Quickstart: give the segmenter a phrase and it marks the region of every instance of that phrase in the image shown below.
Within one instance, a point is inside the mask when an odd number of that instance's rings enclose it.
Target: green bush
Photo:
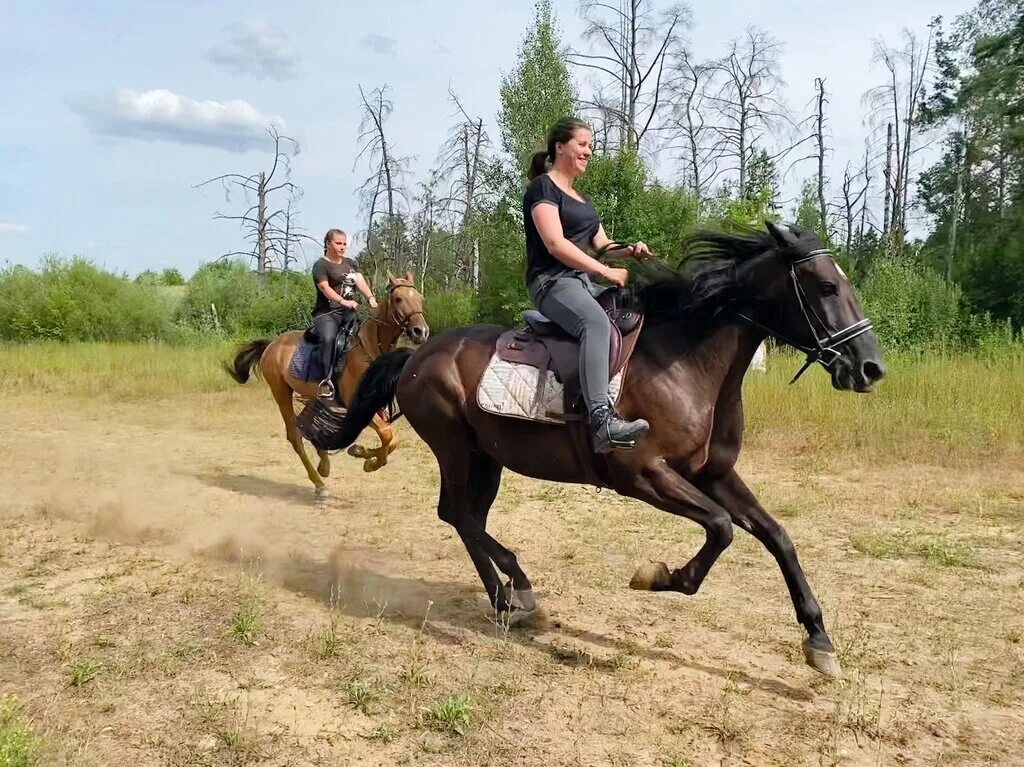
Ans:
[[[455,327],[470,325],[477,323],[478,305],[477,295],[468,287],[445,290],[428,290],[424,298],[424,313],[433,335]]]
[[[124,341],[168,338],[172,333],[171,298],[154,285],[130,281],[126,276],[110,273],[82,258],[64,259],[49,255],[37,272],[18,265],[0,271],[0,339],[19,342],[40,339],[64,341]]]
[[[189,331],[203,335],[219,335],[235,338],[254,336],[273,336],[289,329],[303,328],[308,326],[315,295],[311,278],[301,275],[276,272],[261,276],[253,272],[242,262],[213,262],[200,267],[192,278],[179,308],[176,320]]]

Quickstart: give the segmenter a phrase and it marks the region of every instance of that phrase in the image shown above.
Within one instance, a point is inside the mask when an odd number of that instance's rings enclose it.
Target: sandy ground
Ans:
[[[821,603],[847,677],[839,682],[821,677],[802,663],[799,629],[777,565],[755,540],[739,533],[697,596],[632,592],[626,587],[636,565],[651,558],[681,565],[700,547],[700,528],[604,491],[543,483],[506,474],[488,529],[519,555],[547,614],[537,627],[507,631],[496,624],[459,538],[436,517],[437,477],[434,459],[406,425],[391,465],[371,476],[345,454],[334,457],[330,501],[317,505],[262,383],[226,392],[138,405],[2,396],[0,410],[0,694],[15,693],[47,747],[44,763],[84,765],[948,765],[1024,765],[1024,469],[862,464],[754,443],[743,455],[743,474],[789,531]]]

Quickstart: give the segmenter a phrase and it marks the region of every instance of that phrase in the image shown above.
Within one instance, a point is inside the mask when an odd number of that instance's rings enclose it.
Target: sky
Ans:
[[[469,114],[483,116],[495,143],[501,145],[496,123],[501,77],[514,67],[519,44],[534,14],[531,0],[387,0],[199,2],[192,0],[53,2],[46,0],[0,1],[0,264],[37,265],[44,254],[81,255],[109,269],[130,274],[173,266],[189,276],[198,265],[245,246],[238,223],[213,219],[215,211],[237,214],[247,207],[239,194],[227,200],[218,183],[196,190],[196,184],[223,173],[253,173],[270,161],[265,129],[272,122],[300,143],[291,178],[305,189],[298,222],[315,236],[335,226],[356,233],[364,226],[355,189],[370,171],[363,160],[358,165],[359,90],[388,84],[394,111],[386,128],[399,154],[413,157],[414,181],[425,178],[456,116],[446,94],[453,87]],[[862,154],[865,135],[863,93],[884,79],[871,60],[874,39],[883,36],[894,43],[902,26],[924,34],[929,19],[938,13],[950,19],[974,6],[969,0],[718,1],[694,0],[689,40],[697,59],[718,57],[747,24],[760,26],[785,45],[780,64],[789,105],[800,114],[809,109],[815,76],[827,78],[833,151],[828,163],[834,176]],[[583,48],[576,0],[553,0],[565,43]],[[809,164],[787,178],[787,193],[814,170]],[[675,171],[670,166],[653,168],[656,176],[670,179]],[[585,72],[578,73],[582,92],[589,89]],[[310,263],[320,253],[306,248]]]

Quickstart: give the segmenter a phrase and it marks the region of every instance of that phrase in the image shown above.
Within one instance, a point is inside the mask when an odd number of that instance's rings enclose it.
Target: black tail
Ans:
[[[363,430],[369,425],[375,414],[388,406],[394,398],[398,380],[407,362],[413,351],[409,349],[399,349],[383,355],[375,359],[360,379],[356,392],[349,405],[340,430],[333,434],[326,435],[320,440],[314,442],[315,447],[327,450],[335,450],[344,448],[352,444]]]
[[[256,339],[243,346],[239,347],[231,363],[224,363],[223,367],[230,377],[240,384],[244,384],[249,380],[251,372],[255,371],[262,355],[271,342],[269,339]]]

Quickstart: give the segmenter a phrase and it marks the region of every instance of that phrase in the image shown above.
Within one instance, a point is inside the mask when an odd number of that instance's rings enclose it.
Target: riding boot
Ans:
[[[649,428],[648,422],[643,419],[628,421],[623,420],[609,404],[595,409],[590,416],[590,423],[593,449],[595,453],[608,453],[615,449],[626,450],[634,448],[640,438],[646,434]]]

